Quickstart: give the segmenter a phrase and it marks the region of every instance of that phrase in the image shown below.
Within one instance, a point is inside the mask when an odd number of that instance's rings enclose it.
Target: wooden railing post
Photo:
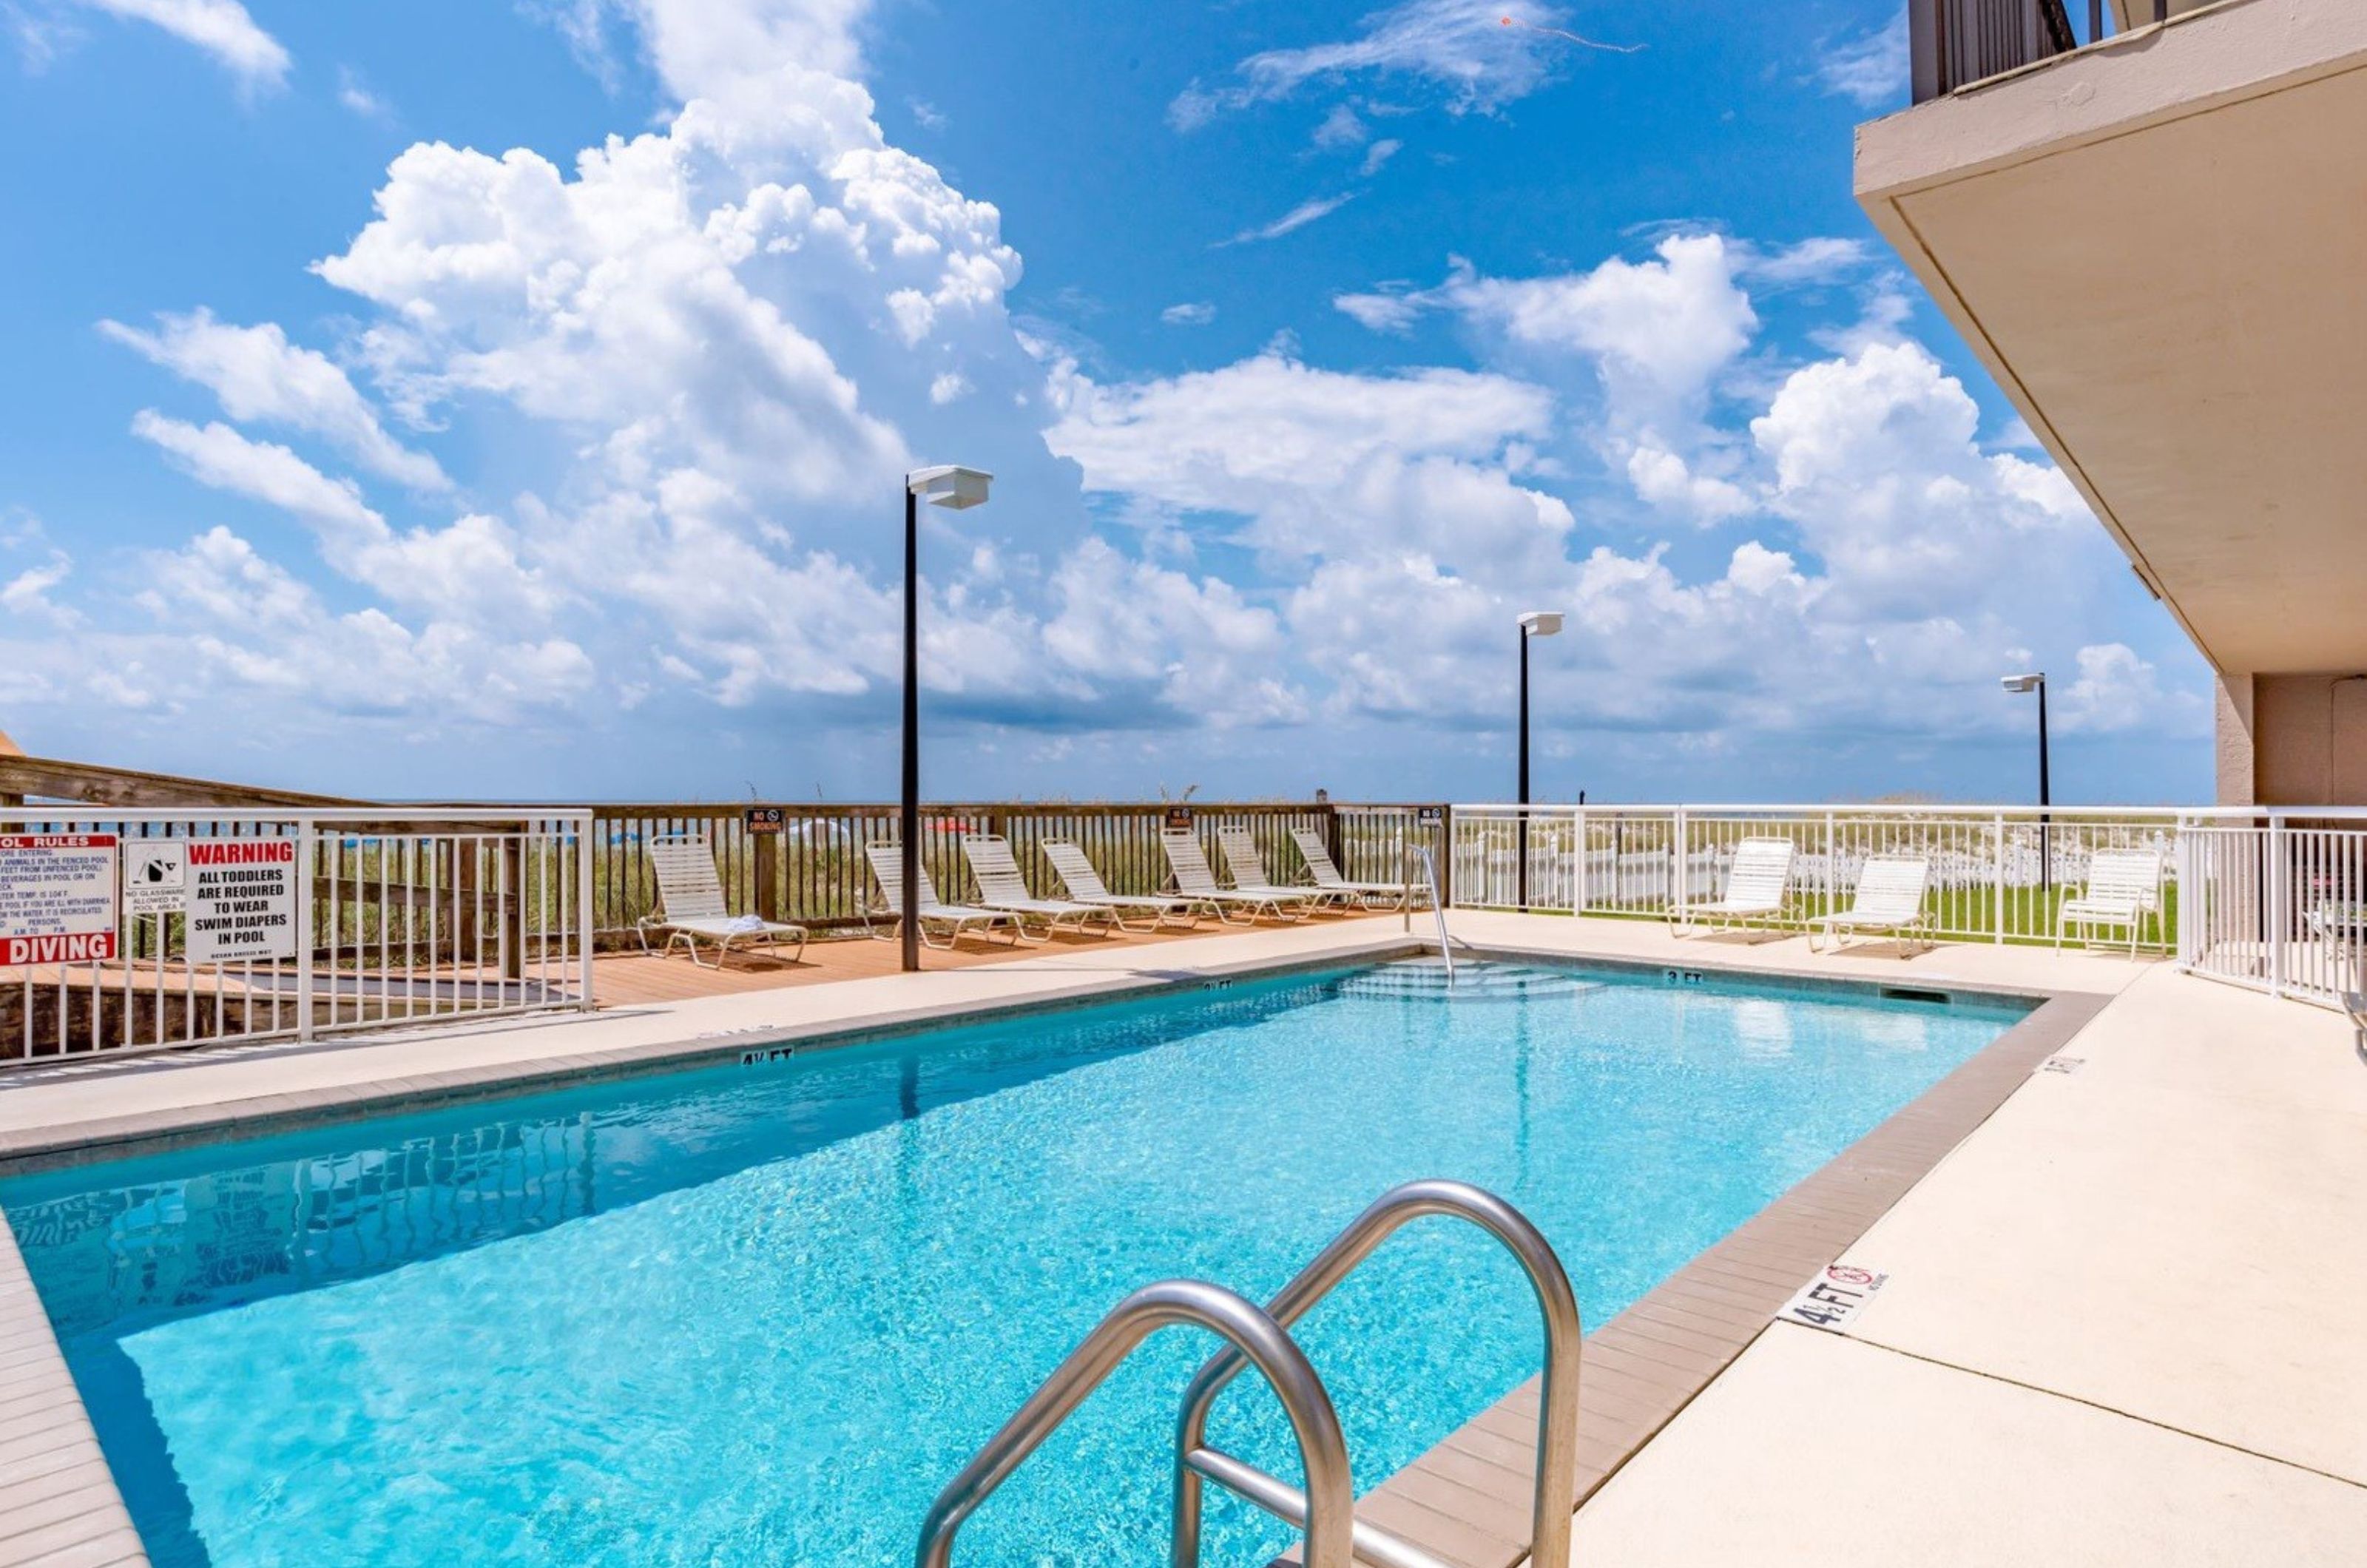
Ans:
[[[474,968],[481,928],[478,903],[480,885],[478,840],[464,834],[456,834],[452,840],[454,903],[452,935],[455,970]],[[333,968],[335,962],[336,938],[333,933],[331,952]]]
[[[1455,908],[1455,863],[1453,807],[1451,804],[1442,804],[1440,808],[1438,849],[1434,857],[1438,863],[1439,901],[1443,908]]]
[[[753,894],[754,912],[761,920],[776,921],[781,919],[778,882],[778,832],[764,832],[753,835],[752,874],[754,882]]]
[[[501,972],[504,979],[523,978],[527,902],[523,886],[524,852],[522,826],[502,837],[500,902],[497,907],[501,931]],[[382,922],[389,918],[388,910],[382,906],[379,914]]]

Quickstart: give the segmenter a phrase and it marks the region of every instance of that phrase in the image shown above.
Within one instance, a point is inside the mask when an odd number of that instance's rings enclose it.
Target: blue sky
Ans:
[[[1643,6],[1545,0],[1406,0],[1395,6],[863,0],[414,0],[400,7],[227,0],[5,0],[0,183],[0,726],[34,751],[334,790],[416,795],[879,797],[893,785],[898,479],[905,464],[960,460],[999,475],[989,507],[932,518],[925,538],[930,791],[945,795],[1249,795],[1496,798],[1510,793],[1514,615],[1564,608],[1570,631],[1535,648],[1539,794],[1611,798],[2024,797],[2033,716],[1995,677],[2033,664],[2053,674],[2058,799],[2197,799],[2208,789],[2207,672],[1850,199],[1851,127],[1903,100],[1903,33],[1889,0]]]

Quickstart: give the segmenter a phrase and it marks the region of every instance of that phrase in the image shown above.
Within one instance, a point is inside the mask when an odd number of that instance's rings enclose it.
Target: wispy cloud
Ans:
[[[1333,149],[1360,145],[1368,139],[1369,132],[1353,107],[1346,103],[1334,107],[1314,133],[1313,141],[1318,148]]]
[[[1201,301],[1179,303],[1169,307],[1161,312],[1161,321],[1171,325],[1199,326],[1210,323],[1217,313],[1214,303]]]
[[[232,72],[247,88],[283,86],[293,60],[286,49],[255,22],[240,0],[81,0],[82,4],[121,17],[150,23],[205,51]]]
[[[1370,177],[1378,173],[1403,146],[1402,141],[1395,139],[1384,139],[1371,144],[1358,171],[1363,177]]]
[[[1881,107],[1902,101],[1908,88],[1910,67],[1907,16],[1903,7],[1886,27],[1829,49],[1818,70],[1827,92],[1847,97],[1863,107]]]
[[[1830,282],[1858,270],[1872,259],[1871,250],[1863,241],[1849,237],[1814,236],[1787,246],[1772,248],[1736,245],[1737,272],[1755,280],[1777,287]]]
[[[1354,38],[1302,48],[1265,51],[1240,61],[1231,82],[1209,87],[1195,82],[1170,104],[1169,119],[1178,130],[1195,130],[1221,113],[1288,97],[1308,81],[1369,74],[1421,81],[1445,91],[1452,112],[1489,112],[1535,91],[1551,78],[1554,68],[1569,51],[1555,25],[1567,19],[1564,11],[1541,0],[1400,0],[1399,4],[1365,17]]]
[[[1356,193],[1350,192],[1330,197],[1308,198],[1270,223],[1247,229],[1218,243],[1217,247],[1265,242],[1280,238],[1328,216],[1353,199]]]
[[[391,122],[394,118],[391,107],[385,99],[371,90],[360,76],[349,67],[339,67],[338,102],[349,111],[365,118]]]

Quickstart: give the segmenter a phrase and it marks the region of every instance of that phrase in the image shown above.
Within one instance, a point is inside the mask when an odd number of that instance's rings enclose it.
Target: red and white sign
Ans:
[[[295,953],[297,843],[291,837],[187,840],[186,956],[191,964],[235,963],[289,957]]]
[[[109,960],[117,955],[117,876],[119,840],[114,833],[0,835],[0,967]]]

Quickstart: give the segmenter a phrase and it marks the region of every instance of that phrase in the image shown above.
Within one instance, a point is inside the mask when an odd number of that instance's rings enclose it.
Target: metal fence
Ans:
[[[297,1037],[591,1007],[589,811],[504,808],[307,810],[126,809],[40,805],[0,808],[0,833],[74,838],[112,861],[106,877],[119,882],[113,934],[103,942],[28,943],[12,965],[0,952],[0,1066],[233,1041]],[[209,867],[235,891],[242,877],[265,879],[243,897],[205,892]]]
[[[1114,892],[1149,894],[1161,890],[1171,874],[1158,838],[1174,812],[1182,811],[1214,857],[1217,827],[1246,824],[1260,847],[1268,876],[1285,883],[1304,880],[1302,863],[1289,829],[1305,827],[1321,833],[1342,874],[1352,880],[1402,881],[1410,848],[1438,846],[1442,807],[1319,803],[926,803],[922,809],[922,863],[942,899],[960,902],[974,891],[960,840],[974,833],[1007,838],[1031,886],[1041,894],[1059,886],[1039,850],[1046,841],[1065,840],[1081,845]],[[820,930],[863,924],[879,907],[864,847],[900,840],[899,811],[893,804],[756,803],[719,805],[629,804],[593,808],[593,907],[597,940],[609,947],[633,944],[635,922],[659,908],[648,845],[657,837],[692,832],[709,839],[730,906]]]
[[[2081,944],[2082,929],[2062,930],[2063,905],[2086,888],[2091,859],[2099,851],[2145,849],[2161,857],[2160,893],[2135,931],[2138,947],[2171,954],[2188,972],[2327,1006],[2367,989],[2367,808],[1644,806],[1603,807],[1459,805],[1451,808],[1451,902],[1459,907],[1685,920],[1689,908],[1718,897],[1738,844],[1746,838],[1784,837],[1795,845],[1791,888],[1784,910],[1760,923],[1795,931],[1846,904],[1866,859],[1875,854],[1912,854],[1931,863],[1925,931],[1942,941]],[[2127,942],[2124,928],[2111,928],[2096,938],[2105,947]]]
[[[1738,846],[1746,838],[1785,838],[1795,849],[1788,907],[1766,923],[1795,929],[1844,906],[1867,858],[1880,854],[1915,854],[1931,864],[1926,911],[1930,935],[1955,941],[2056,942],[2062,905],[2086,883],[2090,858],[2100,850],[2152,849],[2160,855],[2165,877],[2160,896],[2137,933],[2140,945],[2168,952],[2176,938],[2179,892],[2175,842],[2180,816],[2175,809],[1768,806],[1512,807],[1464,805],[1454,807],[1454,901],[1463,906],[1684,919],[1688,908],[1717,898]]]
[[[2278,995],[2327,1005],[2340,1005],[2345,995],[2367,992],[2367,809],[2316,808],[2189,812],[2182,821],[2179,848],[2180,882],[2189,888],[2188,910],[2179,931],[2178,959],[2189,972]]]

